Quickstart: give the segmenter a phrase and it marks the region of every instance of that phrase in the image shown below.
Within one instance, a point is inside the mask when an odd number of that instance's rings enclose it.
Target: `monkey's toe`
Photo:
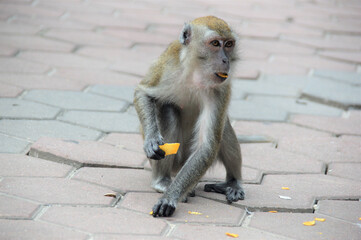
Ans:
[[[235,188],[229,187],[227,187],[226,192],[226,198],[229,203],[235,202],[239,200],[244,200],[245,194],[242,188],[240,187]]]
[[[154,205],[153,210],[153,217],[158,217],[156,216],[163,217],[167,217],[171,216],[174,212],[176,208],[176,205],[175,201],[163,198],[159,200],[157,204]]]

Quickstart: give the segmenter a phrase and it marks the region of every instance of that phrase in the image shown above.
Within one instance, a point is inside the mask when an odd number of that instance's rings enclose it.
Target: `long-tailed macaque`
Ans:
[[[214,16],[200,17],[185,24],[178,40],[172,43],[151,67],[148,73],[135,90],[134,103],[141,123],[144,140],[144,150],[151,163],[152,171],[152,186],[156,191],[165,193],[153,207],[153,216],[171,216],[175,210],[178,201],[186,198],[193,190],[201,178],[217,158],[224,164],[227,173],[225,182],[205,185],[204,190],[225,194],[228,201],[232,202],[244,199],[244,192],[241,185],[241,157],[240,148],[234,131],[227,115],[227,109],[229,104],[231,91],[230,78],[235,63],[238,59],[237,50],[237,37],[226,22]],[[166,142],[171,143],[180,142],[180,149],[176,155],[165,156],[165,152],[158,147]],[[174,180],[171,179],[172,174],[176,174]]]

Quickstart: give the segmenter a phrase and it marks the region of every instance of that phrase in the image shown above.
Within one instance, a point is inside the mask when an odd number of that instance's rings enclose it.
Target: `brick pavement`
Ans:
[[[216,1],[202,0],[190,1],[46,0],[0,0],[0,239],[230,239],[225,232],[240,234],[238,239],[361,239],[361,2],[356,0],[322,0]],[[244,166],[243,171],[246,199],[230,205],[225,202],[224,196],[201,191],[205,182],[220,181],[226,176],[223,167],[216,165],[206,173],[196,190],[196,197],[190,198],[188,203],[181,203],[172,218],[153,218],[148,214],[159,195],[150,186],[150,166],[143,153],[138,121],[132,102],[132,94],[135,86],[145,74],[150,64],[172,40],[176,39],[184,21],[210,14],[221,17],[228,21],[241,36],[242,60],[235,75],[230,114],[243,151]],[[316,217],[325,218],[326,222],[316,222],[316,226],[304,226],[302,222],[312,220]],[[203,215],[190,215],[187,211],[198,211]]]

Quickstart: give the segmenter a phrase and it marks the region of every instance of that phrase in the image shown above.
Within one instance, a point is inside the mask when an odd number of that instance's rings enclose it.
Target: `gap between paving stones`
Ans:
[[[352,105],[347,104],[347,105],[340,102],[335,101],[328,99],[324,99],[320,97],[315,96],[304,93],[302,93],[300,97],[300,99],[306,99],[310,101],[334,107],[339,108],[345,111],[349,110],[351,108],[357,109],[361,109],[361,105],[356,105],[350,104]]]

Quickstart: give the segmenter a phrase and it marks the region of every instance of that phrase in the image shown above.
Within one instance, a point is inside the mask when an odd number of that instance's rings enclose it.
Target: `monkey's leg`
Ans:
[[[218,156],[224,165],[227,173],[225,182],[214,184],[206,184],[204,187],[204,191],[208,192],[212,191],[218,193],[225,194],[228,202],[233,202],[244,199],[245,194],[241,185],[241,167],[242,161],[239,143],[238,142],[234,131],[228,119],[227,119],[224,130],[221,145]]]
[[[179,115],[179,111],[175,105],[169,104],[159,105],[159,112],[157,118],[159,122],[159,126],[161,134],[165,142],[172,143],[179,142],[179,132],[180,126]],[[157,191],[162,193],[166,191],[168,187],[171,183],[171,174],[174,162],[176,155],[170,155],[161,160],[150,160],[152,168],[152,187]],[[180,150],[178,154],[182,154]]]

